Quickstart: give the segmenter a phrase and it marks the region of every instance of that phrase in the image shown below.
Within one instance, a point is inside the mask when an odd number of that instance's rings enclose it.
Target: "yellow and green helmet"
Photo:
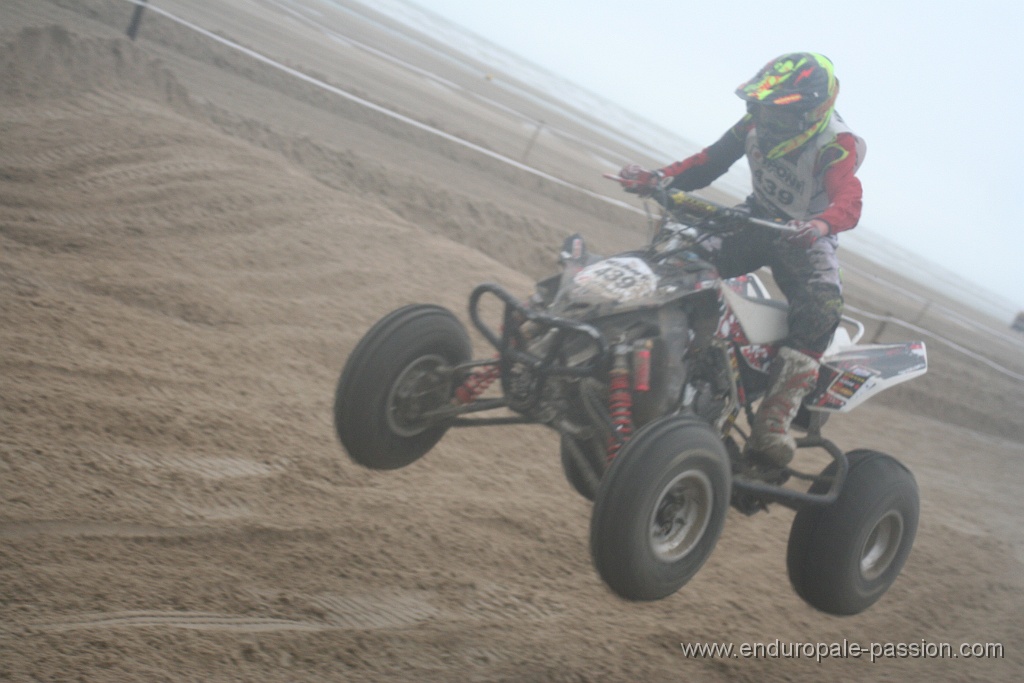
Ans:
[[[735,93],[747,103],[748,111],[753,117],[761,151],[770,159],[779,158],[801,146],[828,126],[839,89],[832,62],[823,55],[807,52],[785,54],[769,62],[751,79],[740,85]]]

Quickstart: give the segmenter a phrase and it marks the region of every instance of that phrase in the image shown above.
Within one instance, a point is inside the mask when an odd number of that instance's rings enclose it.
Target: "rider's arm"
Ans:
[[[751,115],[746,115],[717,141],[700,152],[688,158],[669,165],[659,170],[664,176],[673,178],[668,186],[684,191],[690,191],[706,187],[726,172],[731,165],[745,155],[745,140],[753,125]]]
[[[857,152],[855,139],[850,133],[840,133],[834,142],[825,147],[819,156],[818,162],[819,172],[824,172],[824,184],[829,200],[827,208],[815,218],[823,220],[829,225],[831,235],[851,229],[857,225],[861,214],[862,202],[862,184],[855,174],[857,163]]]

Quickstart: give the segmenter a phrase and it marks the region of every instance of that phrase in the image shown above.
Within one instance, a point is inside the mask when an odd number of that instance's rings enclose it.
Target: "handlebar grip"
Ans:
[[[726,211],[732,211],[729,208],[680,190],[668,190],[667,197],[670,203],[670,208],[677,208],[708,217]]]

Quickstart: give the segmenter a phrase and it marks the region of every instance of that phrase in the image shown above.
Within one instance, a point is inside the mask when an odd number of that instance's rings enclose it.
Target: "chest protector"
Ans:
[[[782,158],[767,160],[758,145],[756,127],[748,133],[745,144],[747,157],[751,170],[754,193],[758,203],[781,218],[806,220],[821,213],[828,205],[829,201],[824,184],[824,173],[815,173],[818,158],[822,151],[835,140],[838,133],[850,133],[856,139],[856,153],[855,170],[861,165],[866,151],[866,143],[850,130],[835,111],[828,126],[819,134],[795,151]]]

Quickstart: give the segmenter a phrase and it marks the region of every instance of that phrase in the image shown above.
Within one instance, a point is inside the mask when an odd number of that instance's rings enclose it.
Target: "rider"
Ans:
[[[837,256],[837,234],[855,227],[861,214],[862,186],[855,173],[864,158],[865,144],[845,124],[834,108],[839,86],[831,61],[822,55],[804,52],[783,55],[765,65],[753,78],[737,87],[736,94],[747,103],[747,114],[712,145],[691,157],[651,172],[631,164],[619,172],[626,190],[647,197],[657,186],[690,191],[708,186],[745,154],[751,168],[753,192],[744,203],[755,217],[786,220],[796,231],[786,237],[753,226],[720,241],[713,259],[724,278],[740,275],[768,265],[789,303],[789,333],[772,368],[770,387],[755,416],[746,451],[766,465],[784,468],[793,457],[796,445],[788,430],[804,397],[814,388],[822,355],[840,321],[843,302]]]

